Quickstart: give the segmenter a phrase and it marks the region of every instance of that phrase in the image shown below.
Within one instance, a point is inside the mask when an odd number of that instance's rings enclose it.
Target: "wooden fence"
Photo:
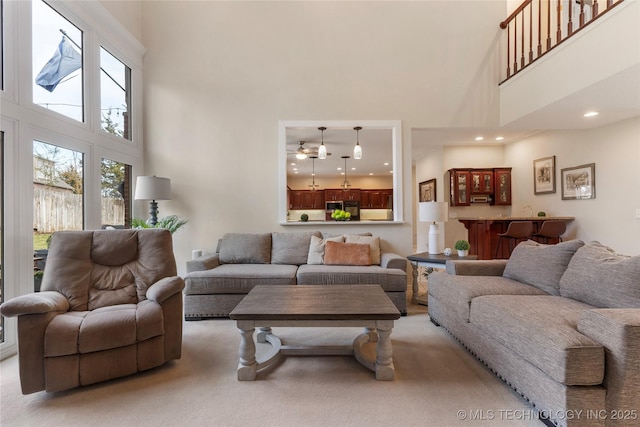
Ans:
[[[41,233],[50,233],[59,230],[83,230],[83,196],[66,191],[62,191],[48,187],[34,186],[34,202],[33,229]],[[103,197],[101,205],[101,216],[103,224],[116,225],[124,225],[125,211],[124,200]]]

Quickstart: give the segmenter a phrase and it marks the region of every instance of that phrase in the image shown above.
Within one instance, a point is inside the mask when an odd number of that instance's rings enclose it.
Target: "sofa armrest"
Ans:
[[[403,270],[406,274],[407,264],[407,259],[397,254],[388,252],[381,252],[381,261],[380,266],[384,268],[393,268]]]
[[[187,273],[195,271],[202,271],[212,269],[220,265],[219,256],[216,252],[216,254],[207,254],[192,260],[187,261]]]
[[[0,313],[6,317],[14,317],[27,314],[39,314],[59,312],[66,312],[69,308],[69,302],[65,296],[56,291],[45,291],[43,292],[33,293],[20,296],[11,299],[7,301],[0,306]]]
[[[446,272],[452,275],[477,276],[502,276],[508,260],[497,260],[448,260],[446,263]]]
[[[172,277],[166,277],[155,283],[147,289],[146,296],[147,298],[160,304],[170,297],[178,293],[182,292],[185,286],[185,281],[180,277],[174,276]]]
[[[637,411],[640,407],[640,309],[636,308],[628,309],[599,309],[587,310],[582,313],[577,326],[578,331],[603,345],[605,350],[605,374],[603,384],[607,390],[606,400],[607,410],[633,410]]]

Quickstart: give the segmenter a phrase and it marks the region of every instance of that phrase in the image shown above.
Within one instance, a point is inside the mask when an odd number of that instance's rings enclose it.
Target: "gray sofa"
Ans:
[[[399,255],[380,250],[380,238],[367,233],[362,235],[327,236],[317,232],[228,233],[219,241],[216,253],[208,254],[187,262],[187,273],[185,277],[185,320],[199,320],[203,318],[228,317],[230,312],[255,285],[292,285],[379,284],[402,314],[406,316],[406,293],[407,285],[406,268],[407,260]],[[350,255],[363,247],[370,258],[362,262]],[[325,257],[327,241],[331,247],[331,260]]]
[[[444,272],[430,274],[428,282],[429,315],[434,323],[444,327],[472,353],[532,404],[546,423],[571,426],[640,426],[640,256],[630,257],[618,254],[597,242],[585,243],[575,240],[554,245],[543,245],[530,241],[519,244],[508,260],[472,261],[448,261]]]

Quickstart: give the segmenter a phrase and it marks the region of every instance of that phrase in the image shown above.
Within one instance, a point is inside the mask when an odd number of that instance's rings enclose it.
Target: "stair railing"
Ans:
[[[500,28],[505,29],[507,34],[506,77],[502,81],[506,81],[565,40],[625,0],[526,0],[506,19],[500,23]]]

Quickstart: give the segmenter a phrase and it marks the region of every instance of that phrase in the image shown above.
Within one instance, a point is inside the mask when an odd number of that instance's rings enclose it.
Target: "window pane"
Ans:
[[[125,65],[101,46],[100,52],[101,100],[101,115],[102,129],[108,132],[126,139],[131,139],[129,110],[130,76],[131,72],[130,68]]]
[[[103,158],[101,165],[101,180],[102,184],[101,191],[102,200],[101,204],[102,218],[101,222],[103,227],[112,226],[116,228],[129,228],[131,216],[131,166],[126,164]]]
[[[83,85],[82,52],[83,34],[80,30],[45,3],[39,0],[32,2],[33,50],[33,103],[79,121],[83,121]]]
[[[33,179],[34,207],[33,211],[34,251],[34,281],[35,291],[39,290],[40,271],[44,270],[48,245],[48,239],[53,232],[64,230],[83,230],[83,157],[82,153],[39,141],[33,141]]]
[[[5,291],[4,286],[5,281],[4,278],[4,266],[6,265],[4,261],[4,186],[4,132],[0,132],[0,304],[4,302]],[[0,316],[0,343],[4,342],[4,316]]]

